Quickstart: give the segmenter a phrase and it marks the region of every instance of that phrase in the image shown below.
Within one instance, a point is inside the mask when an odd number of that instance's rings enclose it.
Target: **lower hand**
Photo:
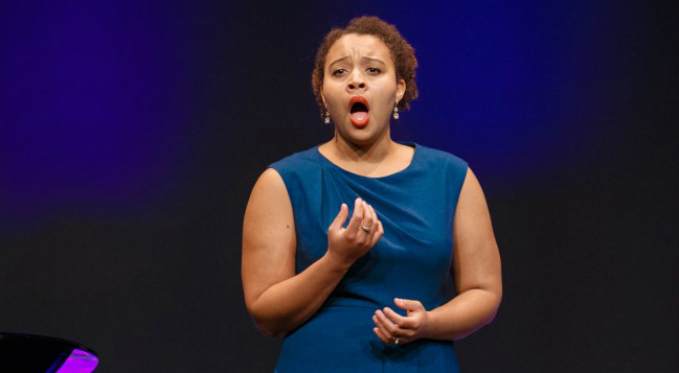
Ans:
[[[386,307],[382,310],[377,310],[373,316],[373,320],[376,326],[373,330],[376,335],[386,344],[402,344],[409,343],[421,338],[425,338],[429,319],[429,314],[420,301],[400,299],[396,298],[394,302],[396,306],[407,311],[407,316],[402,316],[394,311],[390,308]]]

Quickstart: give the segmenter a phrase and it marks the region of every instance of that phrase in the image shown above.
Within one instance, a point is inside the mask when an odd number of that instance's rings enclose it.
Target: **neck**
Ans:
[[[333,139],[328,144],[330,149],[337,158],[347,162],[359,162],[374,163],[382,161],[395,150],[395,144],[391,139],[389,129],[375,141],[369,143],[361,144],[353,143],[344,138],[336,131]]]

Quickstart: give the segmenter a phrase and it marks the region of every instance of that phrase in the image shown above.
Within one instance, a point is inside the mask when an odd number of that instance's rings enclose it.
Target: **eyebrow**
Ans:
[[[361,59],[380,63],[384,65],[387,65],[381,60],[376,58],[370,57],[362,57]],[[332,66],[332,65],[350,58],[350,56],[344,56],[334,61],[327,66]]]
[[[383,64],[387,65],[381,60],[376,58],[370,57],[363,57],[362,59],[371,61],[376,62]]]
[[[330,66],[337,63],[347,59],[349,58],[349,56],[345,56],[345,57],[340,58],[329,64],[329,66]]]

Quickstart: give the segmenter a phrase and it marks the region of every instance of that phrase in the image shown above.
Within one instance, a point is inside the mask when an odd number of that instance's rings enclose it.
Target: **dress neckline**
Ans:
[[[414,150],[412,157],[409,164],[403,169],[390,174],[384,176],[374,177],[362,175],[356,173],[345,169],[339,166],[331,161],[322,154],[319,150],[320,144],[315,147],[315,152],[322,163],[326,164],[348,175],[349,175],[365,179],[379,180],[388,178],[403,174],[412,169],[415,163],[419,158],[419,151],[420,146],[413,142],[397,142],[398,144],[409,146],[413,148]]]

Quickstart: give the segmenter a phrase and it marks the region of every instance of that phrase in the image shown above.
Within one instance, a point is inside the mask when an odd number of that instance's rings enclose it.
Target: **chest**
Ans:
[[[427,261],[448,263],[452,255],[452,232],[455,204],[446,185],[445,178],[435,174],[420,175],[396,180],[373,180],[350,177],[332,170],[324,170],[313,180],[305,183],[297,195],[293,204],[297,231],[297,261],[298,269],[302,269],[314,262],[324,255],[327,248],[327,230],[339,211],[342,202],[352,207],[355,199],[360,197],[373,206],[384,228],[384,235],[371,252],[371,257],[384,263],[410,261]]]

